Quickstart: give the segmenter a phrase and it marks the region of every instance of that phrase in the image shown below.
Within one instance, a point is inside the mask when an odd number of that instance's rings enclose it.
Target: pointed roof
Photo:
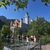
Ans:
[[[28,17],[28,13],[29,12],[25,13],[25,17]]]

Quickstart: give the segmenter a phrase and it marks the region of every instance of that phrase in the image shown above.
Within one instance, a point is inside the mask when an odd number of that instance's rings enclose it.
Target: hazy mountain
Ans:
[[[5,23],[11,23],[9,22],[16,20],[14,19],[8,19],[4,16],[0,16],[0,21],[4,22]]]
[[[14,23],[15,19],[8,19],[6,20],[10,23],[12,20]]]
[[[9,25],[12,20],[14,22],[15,19],[8,19],[4,16],[0,16],[0,29],[4,24]]]
[[[0,16],[0,20],[5,23],[7,23],[7,18],[4,16]]]
[[[1,21],[6,24],[9,24],[10,22],[16,20],[14,19],[8,19],[4,16],[0,16],[0,21]]]

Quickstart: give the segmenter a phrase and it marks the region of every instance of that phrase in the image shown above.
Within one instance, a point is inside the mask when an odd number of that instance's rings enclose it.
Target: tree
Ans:
[[[0,49],[3,49],[4,45],[4,43],[6,40],[5,39],[7,35],[10,35],[10,31],[9,26],[5,25],[4,24],[1,31],[0,29]]]
[[[43,26],[45,23],[46,22],[44,18],[42,17],[37,17],[36,22],[36,28],[37,30],[36,31],[41,35],[43,35],[43,29],[44,27]]]
[[[33,22],[30,24],[29,29],[27,33],[29,35],[36,35],[37,36],[48,35],[50,33],[49,29],[50,31],[50,23],[47,21],[42,17],[37,17],[37,19]]]
[[[11,33],[10,28],[8,25],[3,25],[1,32],[2,40],[5,42],[7,40],[7,42],[10,37]],[[9,38],[7,39],[5,38]]]
[[[49,35],[50,33],[49,29],[50,31],[50,23],[48,22],[47,21],[43,27],[44,27],[43,31],[44,29],[44,34]]]
[[[6,6],[8,5],[9,7],[12,3],[13,6],[14,3],[17,7],[18,8],[22,8],[26,7],[26,6],[28,2],[28,0],[1,0],[0,5],[0,7],[3,6],[6,8],[8,8]]]
[[[2,30],[2,34],[7,34],[5,35],[10,34],[10,30],[9,26],[5,25],[3,25]]]
[[[0,3],[0,7],[4,6],[7,10],[7,6],[6,8],[7,4],[9,7],[12,3],[13,6],[14,3],[17,7],[18,8],[23,8],[27,7],[28,1],[30,0],[1,0]],[[45,4],[47,6],[50,2],[50,0],[41,0],[41,2]],[[33,0],[31,1],[35,1],[37,0]]]
[[[20,28],[15,28],[15,33],[16,35],[20,34]]]

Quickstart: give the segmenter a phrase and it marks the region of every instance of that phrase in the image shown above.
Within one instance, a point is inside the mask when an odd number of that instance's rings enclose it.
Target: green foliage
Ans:
[[[4,42],[3,44],[2,39],[0,39],[0,50],[3,50]]]
[[[17,7],[18,8],[23,8],[27,6],[28,2],[28,0],[23,0],[25,1],[21,0],[17,0],[19,1],[15,0],[11,1],[13,0],[4,0],[0,1],[0,7],[4,6],[7,10],[7,6],[6,8],[7,4],[9,7],[12,3],[13,6],[14,3]]]
[[[1,31],[2,27],[5,23],[0,20],[0,29]]]
[[[5,25],[4,24],[1,31],[1,35],[3,42],[4,40],[7,41],[5,40],[6,36],[10,36],[11,34],[11,32],[9,26]]]
[[[15,4],[18,10],[20,8],[25,9],[23,8],[27,7],[29,0],[1,0],[0,3],[0,7],[4,6],[7,10],[7,6],[6,8],[7,4],[9,7],[12,3],[12,5]],[[48,5],[50,2],[50,0],[41,0],[42,3],[44,3],[44,5],[48,6]],[[37,0],[32,0],[33,2]]]
[[[28,0],[26,0],[23,2],[20,0],[16,3],[17,8],[23,8],[27,6],[28,2]]]
[[[41,0],[42,2],[43,4],[44,2],[44,5],[48,6],[49,3],[50,5],[50,0]]]
[[[6,42],[10,42],[10,40],[5,38],[10,38],[11,32],[10,27],[7,25],[3,25],[1,32],[1,38],[3,43]]]
[[[33,35],[40,36],[44,35],[44,36],[49,34],[50,36],[50,30],[49,32],[50,28],[50,23],[46,21],[43,17],[37,17],[37,19],[33,22],[30,24],[29,29],[27,33],[27,35]]]
[[[7,34],[5,35],[10,34],[10,30],[9,26],[5,25],[3,25],[2,30],[2,34]]]
[[[16,35],[20,34],[20,28],[15,28],[15,31]]]
[[[3,50],[4,44],[5,44],[0,37],[0,50]]]
[[[41,45],[45,45],[49,43],[50,43],[50,35],[46,36],[42,36],[41,40],[40,38]]]
[[[16,35],[20,35],[25,34],[26,31],[22,31],[24,30],[21,28],[16,28],[15,31]]]
[[[33,22],[30,24],[29,29],[27,33],[27,35],[32,36],[30,35],[35,35],[37,38],[38,36],[41,42],[42,46],[43,45],[50,43],[50,22],[46,21],[43,17],[37,17],[37,19]],[[41,38],[42,39],[40,39],[40,38]]]

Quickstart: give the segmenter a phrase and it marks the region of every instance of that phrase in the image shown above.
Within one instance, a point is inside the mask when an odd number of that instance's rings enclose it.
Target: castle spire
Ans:
[[[25,24],[29,24],[29,17],[27,12],[25,15]]]
[[[20,22],[20,27],[22,27],[23,23],[23,19],[21,17]]]

